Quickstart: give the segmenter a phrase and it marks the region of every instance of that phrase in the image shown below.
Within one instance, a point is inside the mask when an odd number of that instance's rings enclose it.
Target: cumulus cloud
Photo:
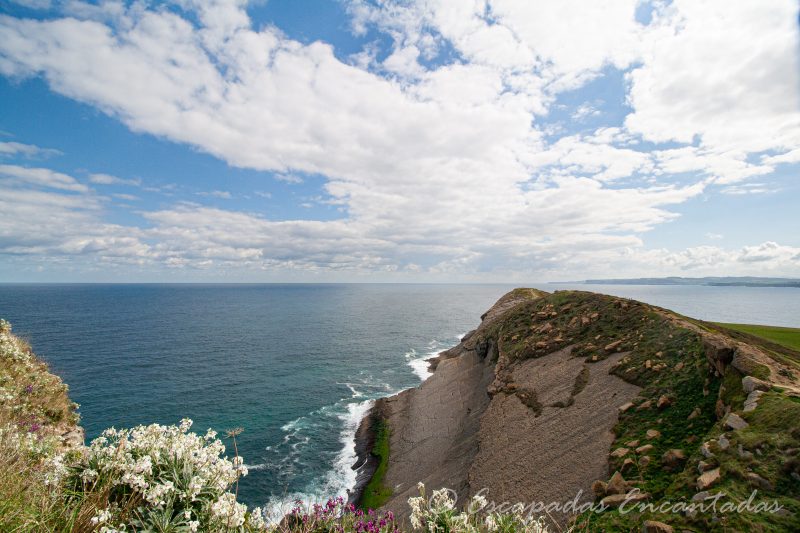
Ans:
[[[0,157],[22,156],[27,158],[38,157],[46,157],[60,155],[63,153],[58,150],[47,148],[42,148],[34,145],[15,142],[0,142]]]
[[[304,174],[323,176],[325,200],[341,209],[341,220],[274,220],[261,213],[212,208],[185,202],[139,212],[148,224],[122,227],[103,223],[102,200],[71,176],[45,169],[2,164],[0,171],[23,206],[37,202],[65,202],[47,223],[26,235],[16,226],[5,233],[6,252],[95,254],[160,266],[209,268],[218,265],[260,269],[289,268],[372,271],[476,272],[494,268],[520,272],[588,271],[599,263],[609,270],[616,260],[674,270],[711,268],[713,264],[752,265],[745,252],[706,246],[675,252],[646,249],[643,235],[678,216],[677,206],[708,191],[758,191],[776,165],[796,162],[799,126],[796,8],[790,0],[765,7],[762,2],[658,3],[650,25],[636,21],[637,0],[517,2],[502,0],[467,2],[347,2],[356,34],[375,29],[390,36],[392,45],[380,62],[373,44],[343,62],[326,42],[299,43],[269,25],[256,30],[239,1],[183,2],[181,12],[134,5],[69,3],[66,14],[41,20],[0,16],[0,73],[16,79],[42,77],[53,91],[93,106],[135,130],[194,147],[237,167],[268,171],[275,179],[299,185]],[[549,140],[542,124],[558,94],[581,87],[610,68],[627,71],[627,98],[632,110],[623,123]],[[141,185],[139,181],[92,173],[88,181],[98,185]],[[798,268],[786,251],[765,262],[785,269]],[[575,109],[575,120],[595,114],[592,107]],[[231,198],[228,191],[212,190],[200,195]]]

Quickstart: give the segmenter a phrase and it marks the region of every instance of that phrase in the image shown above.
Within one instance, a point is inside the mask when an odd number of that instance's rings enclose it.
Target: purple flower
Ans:
[[[30,384],[25,387],[25,393],[30,394],[34,391],[33,385]]]
[[[38,431],[41,427],[39,424],[34,422],[35,423],[32,423],[30,427],[29,432],[34,433]]]

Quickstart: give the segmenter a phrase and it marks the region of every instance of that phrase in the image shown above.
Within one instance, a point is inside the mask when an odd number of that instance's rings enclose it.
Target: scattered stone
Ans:
[[[725,435],[721,435],[717,440],[718,447],[722,450],[724,451],[728,449],[730,445],[730,441],[728,439]]]
[[[619,471],[616,471],[612,476],[606,486],[606,494],[613,495],[624,494],[627,490],[627,485],[623,477]]]
[[[627,411],[635,405],[631,402],[627,402],[618,408],[620,413],[623,413]]]
[[[646,520],[643,524],[642,533],[673,533],[674,530],[673,527],[666,524],[662,522],[650,520]]]
[[[757,474],[753,472],[746,473],[746,478],[751,486],[765,490],[774,490],[774,488],[770,481]]]
[[[654,447],[652,444],[647,444],[637,447],[636,450],[635,450],[637,454],[646,454],[650,452]]]
[[[545,333],[545,334],[549,332],[553,329],[553,327],[551,323],[548,322],[541,326],[538,330],[539,333]]]
[[[760,390],[754,390],[749,393],[747,398],[744,403],[744,412],[749,412],[753,411],[757,408],[759,399],[765,393]]]
[[[639,446],[640,442],[639,440],[633,440],[626,443],[625,442],[625,446],[631,448],[635,448]]]
[[[711,495],[709,491],[703,491],[696,493],[691,499],[691,501],[696,502],[700,502],[705,500],[709,498]]]
[[[627,457],[624,461],[621,467],[621,471],[623,472],[627,472],[630,468],[634,466],[636,463],[633,458]]]
[[[657,351],[659,352],[656,352],[655,356],[657,357],[661,357],[663,356],[663,352],[661,351]]]
[[[599,318],[599,313],[595,312],[590,314],[590,319],[593,320],[597,320],[595,319]]]
[[[709,442],[705,442],[701,445],[700,450],[701,453],[704,457],[709,458],[714,457],[714,453],[711,451]]]
[[[745,376],[742,380],[742,386],[745,393],[750,393],[756,390],[765,391],[763,392],[769,391],[771,387],[770,383],[754,377],[752,376]]]
[[[674,368],[675,371],[680,371],[684,368],[685,364],[682,362],[680,362],[676,364]]]
[[[628,504],[643,501],[649,499],[650,495],[648,493],[638,492],[632,492],[627,494],[615,494],[607,496],[600,501],[603,506],[615,508],[628,501]]]
[[[686,456],[683,450],[679,449],[669,449],[662,457],[662,463],[667,469],[674,470],[680,468],[686,460]]]
[[[722,419],[730,412],[730,408],[723,402],[721,398],[716,401],[715,408],[715,414],[718,419]]]
[[[535,348],[547,348],[547,343],[543,341],[539,341],[535,343]]]
[[[650,464],[651,460],[650,456],[643,456],[639,458],[639,466],[643,468],[648,466]]]
[[[729,413],[726,418],[723,425],[727,428],[733,430],[738,430],[743,429],[749,426],[747,422],[738,415],[734,413]]]
[[[624,340],[617,340],[606,345],[604,348],[606,352],[611,352],[618,351],[618,349],[621,345],[623,341]]]
[[[652,361],[648,359],[649,360],[646,360],[644,364],[645,366],[645,368],[650,369],[652,366]]]
[[[657,430],[653,429],[649,429],[646,433],[646,437],[651,440],[657,438],[661,436],[661,432]]]
[[[666,395],[662,395],[658,400],[657,404],[657,408],[661,410],[672,405],[673,401],[670,397]]]
[[[697,480],[696,485],[698,490],[702,491],[707,489],[711,487],[719,481],[721,477],[720,470],[719,468],[715,468],[715,469],[707,471],[700,475]]]
[[[611,452],[610,456],[614,458],[621,458],[628,454],[629,450],[628,448],[622,447]]]
[[[741,444],[739,444],[738,447],[738,454],[740,458],[747,459],[751,459],[754,457],[753,453],[745,450]]]
[[[638,411],[649,409],[652,407],[652,402],[651,400],[647,400],[638,406],[636,409]]]
[[[590,320],[588,317],[584,316],[582,317],[581,318],[581,325],[584,326],[589,325],[591,321]]]
[[[696,406],[687,418],[689,420],[691,420],[698,417],[702,412],[700,408]]]
[[[596,497],[602,497],[606,495],[606,491],[607,483],[601,480],[597,480],[593,482],[591,488]]]
[[[703,461],[702,460],[698,462],[698,473],[701,474],[707,471],[712,469],[715,465],[709,462]]]

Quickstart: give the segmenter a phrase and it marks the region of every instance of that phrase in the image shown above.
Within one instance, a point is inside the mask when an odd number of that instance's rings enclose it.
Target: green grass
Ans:
[[[389,428],[385,421],[380,421],[377,426],[375,441],[371,453],[379,459],[379,463],[373,475],[365,488],[358,505],[363,509],[379,509],[392,496],[392,489],[384,486],[383,481],[388,466],[389,454]]]
[[[726,328],[760,337],[782,345],[795,350],[800,350],[800,328],[795,328],[771,326],[744,324],[720,323],[717,324]]]

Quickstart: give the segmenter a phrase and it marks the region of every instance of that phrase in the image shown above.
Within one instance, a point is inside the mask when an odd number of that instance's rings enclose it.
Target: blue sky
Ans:
[[[0,2],[0,281],[541,281],[613,276],[800,275],[800,58],[796,2],[705,2],[536,2],[497,0],[475,3],[331,1],[81,3],[36,1]]]

